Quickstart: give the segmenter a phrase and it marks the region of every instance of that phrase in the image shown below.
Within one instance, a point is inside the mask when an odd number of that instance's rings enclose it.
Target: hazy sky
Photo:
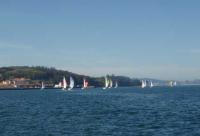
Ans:
[[[97,76],[107,74],[126,75],[130,77],[147,77],[163,79],[176,79],[174,80],[196,79],[200,78],[200,0],[0,0],[0,66],[23,65],[37,65],[50,66],[79,73]]]

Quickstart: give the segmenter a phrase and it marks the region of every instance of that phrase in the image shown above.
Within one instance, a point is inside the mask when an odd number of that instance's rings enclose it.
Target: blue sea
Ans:
[[[0,136],[107,136],[113,135],[114,136],[196,136],[200,135],[200,86],[186,86],[182,87],[159,87],[140,89],[142,88],[132,87],[103,90],[101,88],[91,89],[84,91],[79,89],[69,92],[64,92],[60,90],[4,90],[0,91]]]

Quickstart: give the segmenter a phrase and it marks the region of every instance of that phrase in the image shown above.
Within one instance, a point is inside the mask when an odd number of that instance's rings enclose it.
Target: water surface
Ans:
[[[124,136],[169,136],[193,136],[200,135],[200,86],[187,86],[185,87],[177,87],[173,88],[163,87],[159,87],[142,89],[134,87],[130,88],[123,88],[104,90],[100,89],[89,89],[88,91],[84,91],[77,89],[71,92],[64,92],[60,90],[20,90],[0,91],[0,136],[67,136],[71,135],[76,136],[91,136],[117,135]]]

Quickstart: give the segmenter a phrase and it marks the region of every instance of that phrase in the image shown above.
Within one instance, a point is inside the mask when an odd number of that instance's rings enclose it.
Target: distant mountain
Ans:
[[[7,80],[11,80],[15,78],[24,78],[32,80],[34,82],[38,82],[45,81],[46,83],[55,84],[60,83],[58,82],[62,81],[64,75],[68,80],[71,75],[73,77],[76,83],[76,85],[81,85],[83,81],[83,78],[86,78],[89,82],[90,86],[94,86],[99,87],[104,85],[104,77],[92,77],[78,74],[67,71],[62,70],[58,70],[54,68],[50,68],[39,66],[34,67],[24,66],[13,66],[9,67],[0,67],[0,81]],[[110,78],[115,82],[116,81],[118,81],[119,86],[138,86],[141,84],[139,79],[132,79],[128,77],[123,76],[107,75]]]
[[[166,83],[167,81],[166,80],[162,80],[150,78],[142,78],[139,80],[145,80],[159,83]]]
[[[200,79],[195,79],[197,80],[188,81],[190,80],[182,81],[181,84],[186,85],[200,85]]]

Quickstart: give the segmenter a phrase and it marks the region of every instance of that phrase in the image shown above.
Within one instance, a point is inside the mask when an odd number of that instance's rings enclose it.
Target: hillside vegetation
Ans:
[[[68,80],[71,75],[74,78],[77,85],[82,84],[83,78],[86,78],[89,82],[91,86],[97,86],[95,87],[103,86],[104,84],[104,77],[92,77],[78,74],[67,71],[62,70],[58,70],[54,68],[43,67],[39,66],[35,67],[21,66],[14,66],[10,67],[1,67],[0,70],[0,79],[1,81],[6,80],[10,80],[16,78],[24,78],[29,79],[33,81],[44,81],[46,82],[55,84],[61,81],[64,75]],[[136,79],[132,79],[128,77],[122,76],[106,75],[110,78],[115,82],[116,81],[118,81],[119,85],[122,86],[136,86],[140,85],[140,81]]]

